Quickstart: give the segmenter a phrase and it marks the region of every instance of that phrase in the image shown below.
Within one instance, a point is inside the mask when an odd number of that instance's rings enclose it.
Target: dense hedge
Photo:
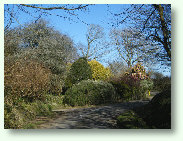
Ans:
[[[117,93],[120,97],[123,100],[127,101],[137,99],[141,99],[142,97],[140,83],[140,81],[138,80],[133,79],[133,78],[126,75],[125,75],[118,77],[112,77],[114,78],[110,79],[110,82],[114,87]]]
[[[60,95],[63,91],[64,84],[64,80],[61,79],[63,78],[59,75],[53,74],[51,74],[50,79],[50,83],[49,81],[50,86],[49,89],[49,93],[53,95]]]
[[[66,104],[73,106],[94,105],[102,104],[106,103],[110,103],[114,101],[117,99],[114,87],[109,83],[102,81],[84,80],[79,83],[74,85],[69,89],[66,91],[64,100],[62,101]]]
[[[140,65],[136,65],[135,67],[131,69],[132,73],[131,72],[129,73],[122,74],[118,76],[115,76],[111,77],[109,82],[114,86],[118,94],[123,100],[130,100],[145,99],[147,91],[152,89],[153,87],[153,82],[150,78],[146,76],[145,71],[145,69]],[[137,76],[133,74],[136,74],[136,72],[141,72],[144,74],[140,76],[137,75]]]
[[[111,72],[109,68],[106,68],[101,64],[97,61],[96,60],[92,60],[88,62],[91,68],[92,72],[92,78],[95,80],[105,80],[109,79],[110,75],[111,77]]]
[[[4,77],[5,81],[4,83],[5,89],[5,95],[10,95],[8,96],[15,98],[13,99],[23,98],[29,101],[32,101],[38,99],[43,99],[45,94],[49,89],[50,74],[50,70],[45,68],[42,64],[35,62],[37,61],[25,60],[22,59],[15,61],[15,63],[11,65],[7,62],[5,62],[5,73]]]

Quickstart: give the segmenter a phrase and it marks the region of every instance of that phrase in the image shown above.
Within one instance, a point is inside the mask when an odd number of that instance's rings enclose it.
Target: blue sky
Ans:
[[[60,10],[53,10],[48,12],[52,14],[52,16],[44,16],[40,17],[48,21],[50,26],[64,34],[68,35],[73,40],[75,44],[81,43],[85,45],[87,45],[86,36],[87,29],[87,25],[81,22],[82,21],[86,22],[88,24],[97,24],[104,28],[104,29],[106,36],[110,33],[109,32],[112,28],[112,23],[114,19],[110,13],[110,11],[114,12],[115,13],[120,13],[125,9],[123,8],[127,8],[131,5],[123,4],[113,4],[108,7],[106,4],[102,5],[103,4],[100,4],[92,6],[89,7],[89,11],[76,11],[76,13],[74,13],[79,15],[80,20],[73,16],[71,16],[65,12]],[[33,16],[30,16],[30,15],[20,11],[15,7],[14,11],[18,12],[16,17],[18,22],[15,21],[12,25],[12,27],[19,26],[20,24],[24,25],[24,24],[35,20],[38,19],[33,17],[38,17],[40,13],[36,14],[34,9],[31,8],[27,8],[32,15],[33,12]],[[115,51],[113,54],[109,54],[106,58],[110,58],[110,60],[116,60],[118,55]],[[166,75],[170,75],[170,72],[163,72],[163,69],[159,69]],[[126,26],[128,26],[124,24],[120,26],[122,28]],[[58,14],[62,16],[62,17],[55,16]],[[106,62],[100,62],[103,63],[106,67]],[[69,18],[73,19],[69,21],[68,18]],[[75,22],[71,21],[73,20],[77,22]],[[66,19],[62,18],[67,17]],[[46,5],[49,6],[51,5]],[[154,66],[157,67],[159,66]]]
[[[53,10],[48,12],[52,14],[52,16],[46,16],[42,15],[41,19],[42,18],[48,21],[50,26],[64,34],[68,35],[73,40],[75,44],[81,43],[85,45],[87,45],[86,35],[87,31],[88,25],[85,24],[80,21],[82,21],[86,22],[88,24],[97,24],[104,28],[104,30],[106,37],[108,36],[109,32],[112,28],[111,23],[113,19],[113,18],[108,10],[112,11],[116,13],[120,13],[123,8],[129,7],[129,5],[125,5],[115,4],[110,5],[110,9],[106,4],[97,4],[99,5],[90,6],[88,11],[77,11],[76,14],[78,14],[80,19],[79,20],[75,17],[68,14],[63,11],[59,10]],[[19,10],[18,10],[16,6],[14,6],[15,10],[13,11],[18,11],[17,16],[17,20],[18,22],[15,21],[11,26],[12,27],[20,26],[20,24],[24,25],[26,23],[36,20],[40,13],[36,14],[34,9],[30,8],[26,8],[28,9],[30,13],[34,13],[33,17]],[[68,17],[73,19],[69,21],[68,18],[65,19],[57,16],[55,16],[59,13],[62,17]],[[117,54],[115,51],[116,55],[115,55],[111,58],[109,59],[116,59]],[[100,63],[103,63],[106,67],[107,63],[103,62]],[[47,5],[48,7],[52,5]],[[111,55],[107,55],[109,56],[111,57]],[[74,20],[75,22],[71,21]],[[10,6],[13,7],[13,5]],[[6,10],[6,5],[5,8]]]
[[[67,34],[77,43],[79,42],[86,43],[86,37],[85,35],[87,31],[87,25],[81,22],[73,16],[71,16],[69,17],[76,21],[76,22],[69,21],[66,17],[65,21],[64,18],[57,17],[56,14],[58,13],[64,17],[68,16],[69,15],[64,12],[59,10],[53,10],[48,12],[54,16],[42,16],[42,18],[48,21],[50,25],[54,27],[57,30],[65,34]],[[111,28],[111,24],[107,24],[110,23],[112,20],[112,18],[109,12],[107,12],[108,9],[106,4],[100,4],[92,6],[89,7],[89,11],[80,11],[76,13],[80,15],[79,16],[80,19],[88,24],[98,24],[103,27],[106,33],[107,34]],[[22,25],[25,23],[30,22],[37,19],[23,12],[19,12],[21,11],[16,9],[15,10],[19,11],[17,18],[17,19]],[[110,9],[114,12],[118,13],[119,12],[124,8],[130,5],[126,5],[112,4],[114,5],[110,5]],[[38,17],[38,13],[37,16],[34,12],[34,9],[30,8],[29,9],[30,13],[34,13],[34,17]],[[16,21],[12,26],[12,27],[16,26],[20,26],[19,25]]]

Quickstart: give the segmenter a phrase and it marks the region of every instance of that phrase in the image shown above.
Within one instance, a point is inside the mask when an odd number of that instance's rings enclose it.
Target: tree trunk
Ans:
[[[164,8],[160,5],[162,4],[156,5],[155,3],[154,7],[158,10],[160,18],[162,33],[163,31],[163,43],[164,49],[165,49],[167,54],[171,61],[171,49],[170,51],[171,47],[169,47],[168,40],[168,30],[164,19],[163,12]]]

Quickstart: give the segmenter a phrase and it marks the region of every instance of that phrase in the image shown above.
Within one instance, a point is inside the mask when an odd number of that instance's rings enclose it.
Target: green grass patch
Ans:
[[[119,116],[118,116],[117,120],[117,124],[118,128],[127,129],[145,129],[149,128],[146,124],[144,120],[137,115],[133,110],[129,110],[131,111],[128,111],[124,113]]]

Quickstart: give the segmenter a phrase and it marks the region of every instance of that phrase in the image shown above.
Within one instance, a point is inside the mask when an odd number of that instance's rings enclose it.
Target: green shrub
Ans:
[[[140,82],[140,86],[139,93],[140,93],[142,98],[146,98],[146,93],[149,89],[149,91],[153,89],[153,81],[150,79],[144,79],[146,80],[141,80]]]
[[[141,107],[136,108],[130,111],[124,113],[117,117],[117,124],[118,128],[128,128],[132,129],[137,128],[164,129],[171,129],[171,88],[169,87],[170,88],[154,96],[153,98],[148,104]]]
[[[73,63],[70,69],[70,71],[67,78],[66,79],[65,85],[68,87],[71,87],[72,85],[77,83],[83,80],[93,79],[92,78],[92,73],[91,68],[87,61],[87,59],[83,57],[84,58],[79,58],[78,60]]]
[[[4,127],[7,129],[19,129],[26,128],[24,129],[31,128],[35,128],[36,123],[37,124],[35,119],[40,116],[49,117],[55,114],[52,111],[53,108],[59,108],[64,106],[63,103],[63,96],[56,96],[52,95],[48,94],[50,95],[45,95],[45,99],[47,100],[43,101],[45,102],[37,100],[32,102],[28,102],[21,98],[19,100],[15,99],[14,99],[8,95],[5,96],[4,101],[5,102],[4,107]]]
[[[114,86],[116,92],[119,96],[120,99],[125,100],[130,100],[131,98],[131,90],[129,86],[123,82],[122,81],[120,82],[114,81],[109,82]]]
[[[60,95],[61,94],[63,90],[62,90],[64,86],[64,82],[61,77],[60,75],[52,74],[51,73],[50,80],[50,84],[49,93],[55,95]]]
[[[171,127],[171,88],[168,89],[154,96],[152,100],[146,105],[142,107],[135,109],[135,112],[141,117],[142,117],[147,124],[149,126],[153,128],[164,129],[170,129]]]
[[[46,98],[45,103],[46,103],[53,106],[51,107],[54,109],[55,108],[59,108],[64,106],[63,103],[63,95],[55,95],[57,96],[53,95],[46,95],[46,96],[45,100]]]
[[[25,116],[21,113],[20,112],[17,108],[10,106],[12,105],[5,104],[4,107],[5,105],[4,110],[4,128],[7,129],[16,129],[21,128],[24,123],[24,117],[22,116]]]
[[[114,86],[116,90],[118,95],[124,100],[133,100],[142,99],[146,97],[145,93],[146,93],[147,90],[151,90],[153,87],[153,81],[149,79],[140,79],[131,75],[122,75],[117,77],[115,76],[111,77],[110,81],[109,82]]]
[[[171,87],[171,78],[169,77],[162,77],[158,78],[154,78],[153,80],[154,84],[154,89],[160,92],[162,92],[166,90],[170,87]]]
[[[117,117],[117,127],[123,129],[145,129],[150,128],[145,124],[147,123],[132,110],[131,110],[129,111],[128,111],[124,113]]]
[[[142,86],[142,89],[147,90],[151,90],[153,87],[153,81],[151,80],[145,79],[147,80],[141,80],[140,85],[141,88]]]
[[[91,68],[92,72],[92,78],[95,80],[105,80],[109,79],[110,75],[111,77],[111,72],[109,68],[106,68],[101,64],[95,60],[90,60],[92,61],[88,61],[89,64]]]
[[[67,104],[73,106],[94,105],[102,104],[106,103],[109,103],[115,101],[116,97],[116,95],[114,87],[109,83],[101,81],[85,80],[84,80],[79,83],[74,85],[69,89],[66,91],[65,96],[63,100],[64,104]]]
[[[11,102],[7,97],[5,97],[4,114],[4,128],[9,129],[19,129],[26,128],[26,125],[33,120],[36,119],[37,116],[51,116],[52,114],[52,105],[47,103],[43,103],[42,101],[35,101],[31,103],[29,102],[25,102],[23,99],[17,103],[16,101],[16,105]],[[29,128],[28,126],[27,128]]]
[[[138,79],[134,79],[134,78],[127,75],[125,75],[118,77],[114,77],[110,79],[110,83],[115,87],[115,89],[122,100],[127,101],[132,100],[141,99],[142,94],[141,93],[140,80]]]

